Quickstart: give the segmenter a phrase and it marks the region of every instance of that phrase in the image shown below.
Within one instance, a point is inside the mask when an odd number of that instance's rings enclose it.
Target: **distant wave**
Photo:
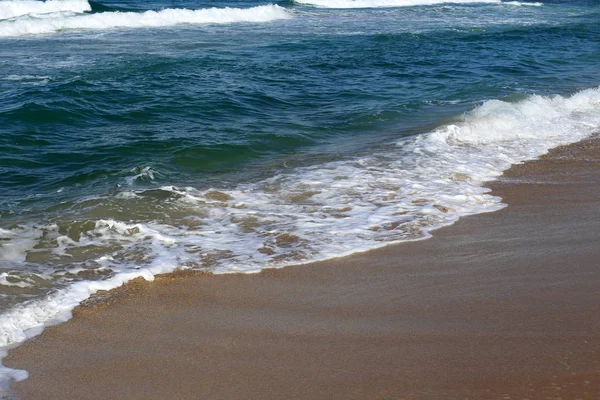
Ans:
[[[195,10],[183,9],[166,9],[159,11],[131,12],[105,12],[90,14],[83,14],[75,15],[62,13],[58,15],[40,18],[30,15],[13,20],[0,22],[0,37],[15,37],[34,34],[46,34],[60,31],[81,29],[90,30],[99,30],[117,28],[162,27],[183,24],[208,24],[244,22],[266,22],[274,20],[288,18],[290,14],[283,8],[276,5],[265,5],[246,9],[234,8],[215,8]]]
[[[390,7],[422,6],[423,5],[434,5],[448,3],[501,3],[501,0],[294,0],[294,3],[310,5],[325,8],[367,8]]]
[[[518,6],[530,6],[539,7],[543,5],[543,3],[537,2],[529,2],[511,1],[506,1],[501,4],[513,5]]]
[[[35,0],[9,0],[7,1],[0,1],[0,20],[13,18],[25,15],[34,14],[45,14],[61,12],[68,12],[81,13],[93,10],[87,0],[49,0],[44,2]]]

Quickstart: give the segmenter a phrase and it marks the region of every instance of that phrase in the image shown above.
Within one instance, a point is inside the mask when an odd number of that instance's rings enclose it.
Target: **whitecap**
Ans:
[[[500,3],[500,0],[293,0],[298,4],[304,4],[318,7],[343,9],[350,8],[381,8],[422,6],[446,4],[458,4],[481,3]]]
[[[28,16],[9,21],[0,22],[0,37],[15,37],[36,34],[47,34],[67,30],[101,30],[121,28],[166,27],[184,24],[224,24],[244,22],[267,22],[290,17],[289,13],[282,7],[275,5],[265,5],[249,8],[211,8],[195,10],[183,9],[166,9],[158,11],[132,12],[108,12],[80,15],[61,15],[50,18],[36,18],[32,16]]]
[[[4,0],[0,2],[0,20],[13,18],[31,14],[38,15],[63,12],[82,13],[91,11],[91,7],[87,0],[49,0],[45,1],[29,0]]]

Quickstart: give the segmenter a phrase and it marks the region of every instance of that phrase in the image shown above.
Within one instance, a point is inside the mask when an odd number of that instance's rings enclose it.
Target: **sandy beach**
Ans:
[[[13,386],[22,400],[37,399],[391,399],[600,399],[600,171],[600,144],[597,139],[555,150],[541,160],[515,166],[491,186],[494,194],[501,196],[509,206],[498,212],[467,217],[453,225],[436,231],[431,239],[397,245],[345,258],[248,275],[213,275],[174,274],[149,283],[137,282],[112,294],[109,304],[79,309],[71,321],[54,327],[10,352],[5,365],[30,371],[30,378]]]

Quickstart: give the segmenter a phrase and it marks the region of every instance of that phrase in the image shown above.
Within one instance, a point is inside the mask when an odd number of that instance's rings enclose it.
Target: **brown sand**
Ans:
[[[23,399],[395,399],[600,399],[600,146],[597,140],[557,150],[543,160],[515,167],[492,188],[511,205],[500,212],[464,218],[454,225],[437,231],[432,239],[394,246],[342,259],[250,275],[170,277],[153,283],[130,285],[111,305],[79,311],[70,322],[46,330],[43,334],[12,351],[5,364],[30,371],[31,378],[14,386]]]

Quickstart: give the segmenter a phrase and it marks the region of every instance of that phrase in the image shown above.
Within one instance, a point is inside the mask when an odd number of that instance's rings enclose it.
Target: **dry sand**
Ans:
[[[600,399],[600,144],[596,140],[556,150],[542,160],[514,167],[493,186],[494,193],[503,197],[510,206],[501,211],[464,218],[452,226],[436,231],[432,239],[393,246],[341,259],[249,275],[187,275],[164,278],[148,284],[134,284],[114,293],[112,305],[79,310],[71,321],[49,329],[10,353],[6,365],[29,370],[31,378],[13,386],[22,399],[346,399]]]

